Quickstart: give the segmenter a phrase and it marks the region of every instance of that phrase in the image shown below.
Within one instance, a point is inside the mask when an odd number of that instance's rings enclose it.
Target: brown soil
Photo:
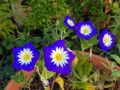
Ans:
[[[44,88],[42,82],[41,82],[38,74],[36,73],[35,72],[35,76],[33,80],[30,85],[30,90],[44,90]],[[62,76],[64,79],[64,83],[65,81],[64,86],[65,90],[72,90],[71,85],[70,87],[71,84],[68,78],[69,77]],[[56,82],[54,85],[54,89],[52,90],[61,90],[58,84]],[[49,79],[50,83],[50,87],[52,84],[52,82],[53,78],[51,78]],[[21,89],[23,90],[29,90],[29,89],[24,87],[24,88]]]
[[[39,75],[37,74],[35,74],[35,76],[33,80],[34,81],[32,81],[30,86],[31,90],[44,90],[44,88],[41,81],[40,80]]]

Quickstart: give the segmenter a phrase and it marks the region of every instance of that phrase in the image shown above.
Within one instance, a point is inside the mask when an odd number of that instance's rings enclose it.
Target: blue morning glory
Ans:
[[[99,43],[101,47],[102,50],[106,51],[110,49],[114,46],[114,35],[107,31],[107,29],[103,29],[99,37]]]
[[[76,31],[76,35],[86,40],[88,40],[92,37],[97,34],[97,29],[93,26],[91,21],[89,20],[90,21],[82,22],[78,22]]]
[[[57,40],[57,41],[52,44],[53,45],[47,46],[44,48],[44,55],[45,65],[49,71],[51,71],[65,75],[69,74],[71,71],[71,64],[72,62],[75,57],[73,53],[69,50],[66,48],[64,40]]]
[[[69,28],[72,30],[74,30],[76,25],[75,25],[74,21],[69,17],[71,16],[66,16],[64,20],[64,24]]]
[[[13,67],[16,69],[22,69],[28,71],[32,71],[32,70],[34,67],[36,63],[39,58],[40,54],[38,50],[36,50],[32,43],[28,43],[23,46],[18,48],[13,48],[13,52],[12,50],[14,57]]]

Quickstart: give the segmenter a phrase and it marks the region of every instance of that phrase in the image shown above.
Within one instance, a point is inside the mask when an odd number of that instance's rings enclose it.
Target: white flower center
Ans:
[[[67,22],[70,26],[74,26],[74,22],[72,20],[68,19]]]
[[[69,56],[66,50],[65,52],[64,49],[61,47],[62,48],[56,47],[56,50],[52,50],[52,54],[51,52],[50,59],[51,57],[52,61],[57,67],[60,66],[62,67],[68,63],[67,59],[69,59]]]
[[[108,47],[109,46],[112,44],[112,38],[109,34],[105,34],[103,38],[103,41],[104,45]]]
[[[33,56],[34,58],[33,53],[29,48],[24,48],[24,49],[19,52],[18,51],[18,56],[17,57],[19,58],[18,61],[21,65],[26,64],[24,65],[31,64],[29,63],[33,61],[32,60]]]
[[[90,26],[86,24],[86,25],[81,26],[80,31],[81,34],[86,35],[90,35],[88,34],[92,33],[92,31],[91,26]]]

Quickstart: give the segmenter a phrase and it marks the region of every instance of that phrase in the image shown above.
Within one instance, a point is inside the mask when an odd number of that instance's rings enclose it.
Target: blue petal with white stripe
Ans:
[[[76,26],[74,22],[71,18],[70,16],[66,16],[64,19],[64,24],[69,28],[72,30],[74,30]]]
[[[114,35],[109,32],[108,31],[107,29],[103,29],[99,37],[99,43],[100,45],[102,50],[106,51],[110,49],[114,46]]]
[[[78,22],[76,31],[76,35],[86,40],[88,40],[93,37],[93,36],[97,34],[97,29],[93,26],[91,21],[89,20],[90,21],[82,22]]]

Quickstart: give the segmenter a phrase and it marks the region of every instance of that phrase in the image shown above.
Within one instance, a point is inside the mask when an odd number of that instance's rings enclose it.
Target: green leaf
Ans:
[[[3,62],[4,61],[0,61],[0,71],[3,67],[3,64],[2,66]]]
[[[6,42],[8,42],[6,38],[5,40],[2,41],[2,45],[5,47],[7,47],[8,43]]]
[[[0,48],[0,55],[3,53],[2,48]]]
[[[78,73],[80,78],[82,79],[84,76],[84,69],[82,65],[78,64],[78,68],[77,66],[76,70]]]
[[[33,42],[37,44],[41,41],[41,37],[37,36],[34,36],[32,39]]]
[[[112,10],[114,13],[118,13],[119,7],[119,2],[115,2],[114,1]]]
[[[43,67],[43,70],[41,75],[43,76],[45,80],[47,80],[53,76],[54,74],[54,73],[47,70],[46,67]]]
[[[11,43],[7,45],[9,46],[6,47],[7,50],[8,48],[8,50],[13,48],[15,46]]]
[[[81,45],[82,51],[83,51],[91,47],[92,46],[97,44],[98,42],[96,35],[95,37],[94,37],[89,40],[85,40],[81,39]]]
[[[89,75],[92,70],[92,64],[93,63],[89,62],[89,60],[86,60],[86,61],[83,67],[84,67],[84,75]]]
[[[0,80],[3,80],[4,78],[4,74],[2,70],[0,70]]]
[[[120,43],[117,44],[117,46],[120,54]]]
[[[15,42],[16,46],[19,47],[23,45],[24,43],[24,41],[23,40],[19,40]]]
[[[26,82],[26,79],[24,75],[23,71],[21,71],[15,75],[14,74],[11,78],[18,83],[25,82]]]
[[[88,68],[89,66],[87,73],[88,76],[91,72],[93,68],[93,64],[91,63],[89,63],[89,64]]]
[[[112,70],[112,76],[115,77],[120,77],[120,71],[118,70]]]
[[[112,54],[111,56],[120,66],[120,57],[114,54]]]
[[[12,67],[11,69],[11,66],[5,66],[3,69],[3,71],[5,75],[5,77],[7,77],[13,75],[15,72]]]
[[[76,81],[72,83],[72,85],[73,89],[77,89],[75,90],[81,89],[85,90],[89,84],[88,82],[78,81]]]
[[[83,80],[83,78],[89,75],[92,70],[92,64],[88,59],[88,55],[81,55],[77,53],[76,53],[78,57],[79,57],[80,61],[79,60],[76,66],[72,68],[73,75],[74,75],[76,79]],[[78,56],[78,55],[79,55],[80,56]]]
[[[74,68],[73,67],[72,72],[75,78],[79,79],[80,81],[81,79],[77,72],[76,72]]]

